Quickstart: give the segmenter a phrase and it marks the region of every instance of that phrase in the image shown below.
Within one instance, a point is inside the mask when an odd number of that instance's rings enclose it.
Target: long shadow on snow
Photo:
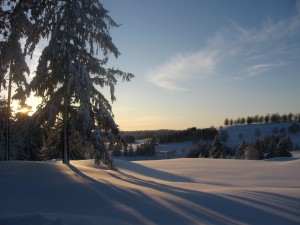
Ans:
[[[170,182],[194,182],[189,178],[185,177],[166,172],[147,167],[130,161],[122,160],[116,160],[118,168],[120,169],[125,168],[128,170],[142,175],[145,176],[153,178]]]
[[[105,184],[86,175],[74,166],[70,165],[70,169],[89,183],[92,189],[100,195],[108,206],[114,207],[121,220],[128,223],[137,224],[198,224],[216,224],[225,225],[229,224],[236,225],[244,223],[259,224],[265,224],[266,222],[275,221],[279,224],[299,224],[300,218],[296,216],[291,211],[284,211],[283,215],[278,215],[276,211],[272,210],[276,203],[265,205],[263,209],[254,205],[247,204],[247,202],[253,201],[252,196],[243,195],[244,202],[237,198],[220,194],[213,194],[176,187],[171,185],[158,183],[154,181],[148,181],[119,171],[114,173],[109,173],[113,178],[139,186],[145,187],[145,192],[138,190],[138,187],[127,190],[121,188],[110,184]],[[265,193],[260,192],[263,198],[272,198],[272,196]],[[155,171],[150,171],[153,169],[147,168],[146,170],[148,175]],[[296,198],[292,198],[292,201],[300,201]],[[139,165],[138,168],[144,170],[143,166]],[[280,198],[286,205],[284,198]],[[278,210],[285,210],[278,206]],[[110,194],[110,196],[105,195]]]

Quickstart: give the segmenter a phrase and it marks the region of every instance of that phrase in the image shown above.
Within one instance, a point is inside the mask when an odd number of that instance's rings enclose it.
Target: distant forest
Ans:
[[[207,140],[211,140],[211,142],[218,133],[217,129],[213,127],[201,129],[197,129],[196,127],[192,127],[185,130],[163,130],[141,131],[130,131],[124,132],[125,138],[128,143],[132,143],[136,140],[145,139],[152,139],[153,141],[154,142],[162,144],[167,143],[177,142],[192,141],[201,140],[199,139]]]
[[[259,115],[244,117],[240,117],[236,119],[230,119],[226,118],[224,122],[225,127],[226,126],[252,124],[272,123],[289,122],[300,122],[300,114],[294,114],[292,113],[280,115],[279,113],[274,113],[276,114],[268,114],[264,116],[259,116]]]
[[[146,139],[153,139],[154,142],[158,142],[161,144],[167,143],[187,141],[200,140],[213,140],[216,135],[218,134],[218,130],[214,127],[207,128],[201,129],[197,129],[196,127],[192,127],[185,130],[170,130],[166,129],[156,130],[127,131],[123,131],[122,133],[128,143],[133,143],[137,140]],[[240,117],[236,119],[230,119],[226,118],[224,122],[224,126],[240,125],[244,125],[268,123],[294,122],[300,122],[300,114],[294,114],[292,113],[280,115],[278,112],[273,114],[268,114],[264,116],[259,116],[259,115],[244,117]],[[291,133],[298,132],[298,125],[295,132],[293,125],[289,130]]]

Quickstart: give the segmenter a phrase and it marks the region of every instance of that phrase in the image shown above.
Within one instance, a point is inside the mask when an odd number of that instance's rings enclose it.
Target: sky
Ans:
[[[104,7],[109,11],[109,15],[122,26],[111,29],[111,37],[121,53],[116,60],[112,54],[107,66],[117,68],[123,71],[132,73],[136,76],[129,83],[120,81],[116,87],[115,93],[117,100],[111,104],[116,122],[122,131],[137,130],[175,129],[218,127],[224,124],[224,120],[257,115],[265,115],[269,113],[300,113],[300,71],[300,0],[274,0],[270,1],[252,0],[147,0],[102,0]],[[30,64],[30,70],[34,72],[42,49],[38,47]],[[31,98],[28,103],[37,104],[38,100]],[[104,94],[110,99],[108,89],[103,89]]]
[[[109,15],[122,26],[111,30],[112,38],[122,55],[117,59],[111,58],[109,64],[124,71],[133,73],[135,77],[130,83],[119,82],[115,92],[117,99],[112,105],[115,119],[121,130],[183,129],[191,127],[205,128],[213,126],[217,127],[223,125],[226,118],[238,119],[236,118],[273,113],[300,113],[300,87],[300,1],[290,0],[274,0],[270,1],[252,0],[230,0],[226,1],[214,0],[155,0],[151,1],[141,0],[102,0],[104,7],[109,11]]]

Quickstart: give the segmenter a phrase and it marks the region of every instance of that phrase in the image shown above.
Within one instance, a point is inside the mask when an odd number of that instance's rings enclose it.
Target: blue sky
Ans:
[[[110,11],[109,15],[122,26],[111,30],[111,36],[122,55],[116,60],[112,54],[108,65],[134,74],[135,78],[129,83],[118,82],[115,92],[117,99],[112,105],[116,122],[122,130],[185,129],[191,127],[205,128],[212,126],[218,127],[223,124],[226,118],[233,119],[270,113],[300,113],[300,0],[275,0],[269,1],[251,0],[111,0],[102,0],[104,7]],[[35,71],[43,44],[34,54],[34,60],[30,61],[30,70]],[[27,102],[34,106],[40,101],[32,97]],[[108,89],[103,89],[104,94],[110,98]]]
[[[244,116],[265,115],[269,113],[300,113],[300,97],[300,1],[290,0],[274,0],[270,1],[252,0],[230,0],[226,1],[216,0],[122,0],[102,0],[104,7],[110,11],[110,15],[116,22],[123,24],[119,28],[111,30],[112,39],[122,54],[117,60],[111,57],[110,64],[124,71],[133,73],[136,77],[129,83],[119,83],[116,88],[117,101],[112,104],[116,121],[122,130],[173,129],[184,129],[195,126],[200,128],[223,125],[225,118],[235,118]]]

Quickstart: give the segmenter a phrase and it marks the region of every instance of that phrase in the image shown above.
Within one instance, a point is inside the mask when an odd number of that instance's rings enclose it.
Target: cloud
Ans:
[[[216,51],[212,52],[199,51],[199,52],[182,55],[180,54],[174,56],[165,63],[154,70],[150,71],[147,76],[149,81],[160,87],[171,90],[180,90],[182,91],[186,89],[181,87],[182,82],[188,81],[193,79],[197,77],[204,78],[213,74],[215,68],[217,52]]]
[[[262,23],[260,27],[245,27],[233,21],[230,21],[228,27],[219,30],[209,39],[203,47],[194,53],[178,54],[172,57],[163,64],[148,72],[147,76],[147,80],[157,86],[165,89],[181,91],[186,89],[189,83],[197,79],[208,79],[212,77],[218,77],[222,80],[232,80],[250,79],[255,76],[263,75],[277,67],[281,67],[287,65],[290,60],[299,59],[300,50],[300,46],[298,41],[300,37],[300,0],[296,4],[298,12],[296,15],[288,19],[274,22],[269,18]]]
[[[273,64],[260,64],[254,65],[246,69],[245,73],[244,73],[245,75],[241,77],[236,77],[236,79],[244,79],[256,76],[260,74],[273,69],[273,68],[283,66],[287,64],[283,62],[279,63]]]

